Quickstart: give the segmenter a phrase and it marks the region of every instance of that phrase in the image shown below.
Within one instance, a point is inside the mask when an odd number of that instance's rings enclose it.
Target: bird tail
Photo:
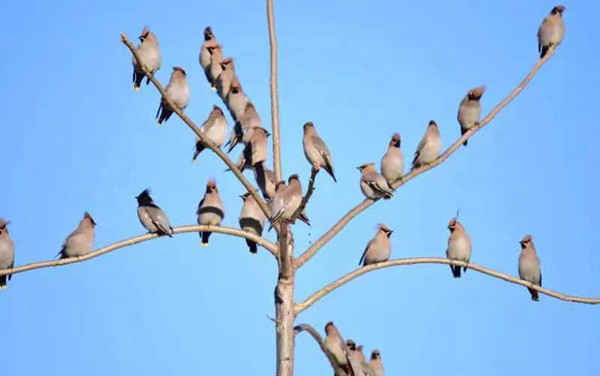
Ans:
[[[205,147],[202,143],[198,141],[196,144],[195,151],[193,155],[192,161],[195,162],[197,158],[200,154],[205,148]]]
[[[309,226],[311,226],[310,220],[309,219],[305,212],[304,211],[299,214],[298,219],[303,222]]]
[[[454,278],[460,278],[461,276],[461,271],[460,266],[452,265],[450,265],[451,270]]]
[[[133,83],[134,81],[133,90],[135,91],[139,90],[142,82],[144,78],[145,74],[143,73],[141,73],[137,72],[134,68],[133,77]]]
[[[204,247],[208,247],[209,243],[209,238],[211,234],[211,232],[204,231],[206,232],[200,232],[201,236],[201,245]]]
[[[158,124],[160,125],[164,122],[165,122],[169,119],[173,112],[165,107],[167,106],[165,105],[161,102],[161,103],[158,109],[156,117],[158,118]]]
[[[257,244],[254,242],[250,240],[246,239],[246,242],[249,248],[250,253],[255,254],[257,253]]]
[[[464,146],[467,146],[468,144],[468,140],[465,140],[463,143]]]
[[[539,295],[537,290],[530,288],[528,288],[529,291],[531,295],[531,299],[534,301],[539,301]]]
[[[328,163],[324,168],[329,175],[333,178],[334,182],[338,183],[337,182],[337,180],[335,176],[334,172],[332,168]]]
[[[549,46],[543,46],[541,47],[540,58],[544,58],[547,53],[549,49]]]
[[[2,289],[6,287],[7,283],[7,275],[3,275],[1,276],[0,277],[0,289]]]

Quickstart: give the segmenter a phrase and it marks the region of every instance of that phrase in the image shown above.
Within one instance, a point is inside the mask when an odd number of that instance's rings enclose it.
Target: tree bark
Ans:
[[[276,376],[294,376],[294,351],[295,343],[294,322],[295,318],[294,313],[294,295],[295,273],[293,258],[294,243],[292,234],[287,224],[283,223],[280,230],[279,237],[279,272],[277,285],[275,290],[276,324],[276,345],[277,349]]]

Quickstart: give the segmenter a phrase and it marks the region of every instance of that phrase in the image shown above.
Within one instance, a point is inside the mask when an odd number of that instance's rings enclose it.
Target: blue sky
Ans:
[[[14,1],[1,3],[0,41],[2,45],[3,115],[0,143],[3,177],[0,187],[0,216],[12,220],[11,234],[16,243],[17,265],[53,258],[86,209],[98,222],[96,247],[145,232],[137,220],[135,196],[147,186],[176,225],[196,223],[195,211],[209,177],[216,178],[227,209],[225,225],[237,227],[243,188],[216,157],[205,151],[197,164],[191,165],[194,137],[177,117],[159,128],[153,120],[160,97],[151,86],[132,92],[130,54],[118,39],[123,31],[133,40],[146,24],[158,35],[164,61],[158,77],[165,84],[174,64],[187,69],[193,96],[186,113],[200,124],[219,99],[209,88],[197,63],[203,27],[211,24],[228,57],[233,55],[241,82],[269,128],[268,50],[265,6],[262,1],[204,2],[73,2]],[[294,226],[298,254],[362,199],[355,167],[366,161],[379,162],[392,132],[401,132],[406,159],[410,158],[430,118],[439,124],[445,147],[460,135],[455,113],[460,100],[471,87],[488,85],[482,104],[486,113],[516,86],[536,61],[536,28],[555,3],[549,1],[355,2],[309,0],[301,2],[275,2],[280,53],[280,100],[284,175],[299,173],[305,183],[310,171],[301,150],[302,123],[312,120],[333,154],[339,183],[322,174],[307,211],[314,226]],[[393,200],[378,203],[354,220],[297,274],[296,300],[302,300],[323,285],[354,269],[378,221],[394,229],[392,257],[444,256],[448,221],[460,207],[460,218],[474,241],[472,261],[516,276],[519,241],[525,233],[532,233],[541,259],[545,286],[569,294],[599,296],[600,260],[597,249],[600,238],[595,222],[600,203],[597,195],[599,150],[595,145],[599,76],[595,25],[600,3],[565,1],[567,34],[557,53],[521,95],[446,163],[403,187]],[[1,364],[6,375],[102,375],[273,374],[275,351],[272,293],[276,278],[276,264],[266,251],[251,257],[243,240],[214,234],[209,249],[201,249],[196,233],[136,245],[84,263],[16,275],[0,296]],[[599,308],[566,303],[545,296],[535,305],[525,289],[470,271],[461,280],[453,280],[448,266],[422,265],[377,271],[343,287],[297,317],[321,330],[332,319],[346,337],[381,351],[387,374],[452,375],[600,374],[596,351],[600,346]],[[296,370],[298,375],[330,374],[327,361],[307,335],[297,337]]]

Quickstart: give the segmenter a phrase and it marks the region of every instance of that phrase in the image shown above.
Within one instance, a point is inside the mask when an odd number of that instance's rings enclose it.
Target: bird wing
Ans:
[[[361,257],[359,261],[359,266],[361,265],[365,265],[363,263],[365,260],[367,252],[373,240],[370,240],[367,244]]]

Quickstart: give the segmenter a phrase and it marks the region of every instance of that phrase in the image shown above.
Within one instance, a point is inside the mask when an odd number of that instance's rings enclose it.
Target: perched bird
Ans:
[[[218,44],[210,26],[207,26],[204,30],[204,40],[200,50],[199,59],[200,64],[204,72],[209,83],[212,83],[210,76],[211,54],[209,51],[209,47],[216,47]]]
[[[352,368],[350,364],[349,356],[346,344],[341,335],[339,331],[336,327],[332,321],[326,323],[325,330],[326,335],[324,341],[324,346],[327,350],[334,358],[338,366],[348,375],[352,375]]]
[[[226,104],[234,121],[236,121],[241,118],[245,111],[247,103],[250,102],[249,98],[244,92],[240,83],[236,75],[233,79],[231,83],[229,92],[227,95]]]
[[[373,371],[372,376],[385,376],[383,366],[381,359],[381,356],[379,350],[373,350],[371,355],[371,359],[370,360],[369,365]]]
[[[270,134],[267,130],[263,128],[256,127],[249,130],[251,134],[249,141],[248,141],[251,147],[251,152],[252,166],[261,165],[266,161],[268,152],[268,138]]]
[[[255,107],[251,102],[247,102],[243,113],[241,117],[239,117],[235,124],[232,134],[228,143],[229,146],[228,153],[232,151],[235,146],[241,141],[246,144],[249,143],[253,135],[253,130],[257,128],[262,128],[260,116],[258,114]]]
[[[188,105],[190,97],[190,88],[186,80],[186,73],[184,69],[180,67],[173,67],[173,71],[171,75],[170,80],[165,89],[168,96],[178,109],[183,111]],[[168,120],[174,111],[162,97],[157,113],[158,123],[160,125]]]
[[[337,182],[334,172],[331,154],[328,148],[318,134],[312,122],[306,122],[303,127],[304,134],[303,137],[303,147],[305,156],[314,170],[318,171],[322,167],[326,170],[329,175],[333,178],[334,182]]]
[[[454,218],[449,221],[448,227],[450,234],[448,241],[448,246],[446,252],[446,257],[451,260],[463,261],[469,263],[472,250],[472,245],[470,237],[461,223]],[[454,278],[461,278],[461,266],[450,265],[451,270]],[[466,274],[467,269],[465,266],[463,269]]]
[[[458,121],[461,127],[461,135],[463,135],[474,126],[479,124],[481,113],[481,109],[480,100],[485,91],[485,86],[482,86],[469,90],[465,97],[461,100],[457,116]],[[464,140],[463,146],[467,146],[468,140]]]
[[[388,148],[381,161],[381,173],[388,183],[390,185],[401,178],[404,172],[404,161],[401,146],[401,138],[399,133],[394,133],[389,143]]]
[[[137,51],[143,63],[150,72],[154,74],[161,68],[161,55],[157,38],[155,34],[149,31],[145,25],[139,38],[141,42],[137,49]],[[140,86],[145,76],[143,69],[134,56],[132,57],[133,73],[133,89],[136,91],[140,89]],[[151,81],[148,77],[146,84],[147,84]]]
[[[526,235],[520,242],[522,250],[519,257],[519,275],[521,279],[532,283],[535,285],[542,286],[542,279],[540,259],[538,257],[532,239],[532,235]],[[539,296],[538,291],[530,288],[528,288],[531,295],[532,300],[539,301]]]
[[[273,171],[266,167],[264,162],[260,164],[255,164],[253,169],[256,182],[263,195],[264,199],[273,199],[275,192],[275,187],[277,183]]]
[[[381,198],[388,199],[393,197],[393,189],[389,185],[385,178],[376,171],[374,163],[366,163],[356,168],[361,171],[360,187],[364,195],[369,198],[375,200]]]
[[[219,97],[225,102],[228,94],[230,90],[231,84],[235,76],[234,59],[232,58],[227,58],[222,60],[220,64],[222,71],[217,80],[217,84],[216,86]]]
[[[213,105],[213,108],[207,119],[200,128],[200,132],[207,138],[213,142],[217,147],[221,147],[225,142],[227,136],[228,124],[223,112],[220,107]],[[198,156],[205,148],[204,145],[197,136],[196,138],[195,151],[193,157],[194,162]]]
[[[376,263],[388,261],[391,254],[391,246],[390,237],[393,232],[384,224],[378,224],[378,229],[375,235],[367,244],[358,264],[364,266]]]
[[[206,187],[206,191],[204,197],[199,203],[197,212],[198,218],[198,224],[210,226],[220,226],[225,214],[225,209],[218,192],[215,180],[209,180]],[[201,245],[205,247],[209,245],[209,238],[212,232],[206,231],[202,232],[198,232],[201,238]]]
[[[437,124],[432,120],[431,120],[423,137],[417,147],[413,162],[413,169],[421,166],[425,164],[429,164],[436,160],[442,147],[442,143]]]
[[[262,235],[263,230],[266,217],[258,204],[252,195],[248,191],[245,194],[241,196],[243,203],[241,214],[239,218],[239,224],[241,229],[243,230],[259,236]],[[257,244],[249,239],[245,239],[251,253],[256,254],[257,252]]]
[[[562,14],[566,9],[564,6],[555,6],[550,13],[543,21],[538,30],[537,37],[538,35],[538,52],[540,52],[540,58],[543,58],[546,54],[549,48],[558,46],[563,40],[565,33],[565,27]]]
[[[210,70],[209,74],[210,78],[209,81],[212,89],[216,90],[217,81],[222,71],[221,62],[223,61],[222,50],[222,45],[217,45],[215,46],[209,46],[208,50],[211,56]]]
[[[287,187],[284,182],[279,182],[276,186],[276,191],[272,201],[270,203],[272,216],[270,220],[271,222],[271,226],[269,230],[278,223],[290,220],[300,205],[302,200],[302,190],[298,175],[294,174],[289,177]]]
[[[10,222],[0,219],[0,269],[10,269],[14,267],[14,251],[15,247],[14,243],[9,234],[7,226]],[[6,288],[7,280],[11,280],[12,274],[5,275],[0,275],[0,289]]]
[[[137,208],[138,217],[142,225],[151,233],[155,233],[161,235],[166,235],[172,238],[173,231],[166,213],[158,206],[154,202],[150,195],[150,189],[145,189],[136,197],[138,204],[138,210]]]
[[[349,339],[346,343],[348,350],[348,357],[353,371],[355,376],[370,376],[373,371],[368,364],[364,355],[362,351],[362,346],[357,346],[353,340]]]
[[[83,218],[76,229],[66,238],[58,255],[62,259],[72,257],[79,257],[91,252],[94,240],[94,230],[96,223],[88,212],[85,212]]]

